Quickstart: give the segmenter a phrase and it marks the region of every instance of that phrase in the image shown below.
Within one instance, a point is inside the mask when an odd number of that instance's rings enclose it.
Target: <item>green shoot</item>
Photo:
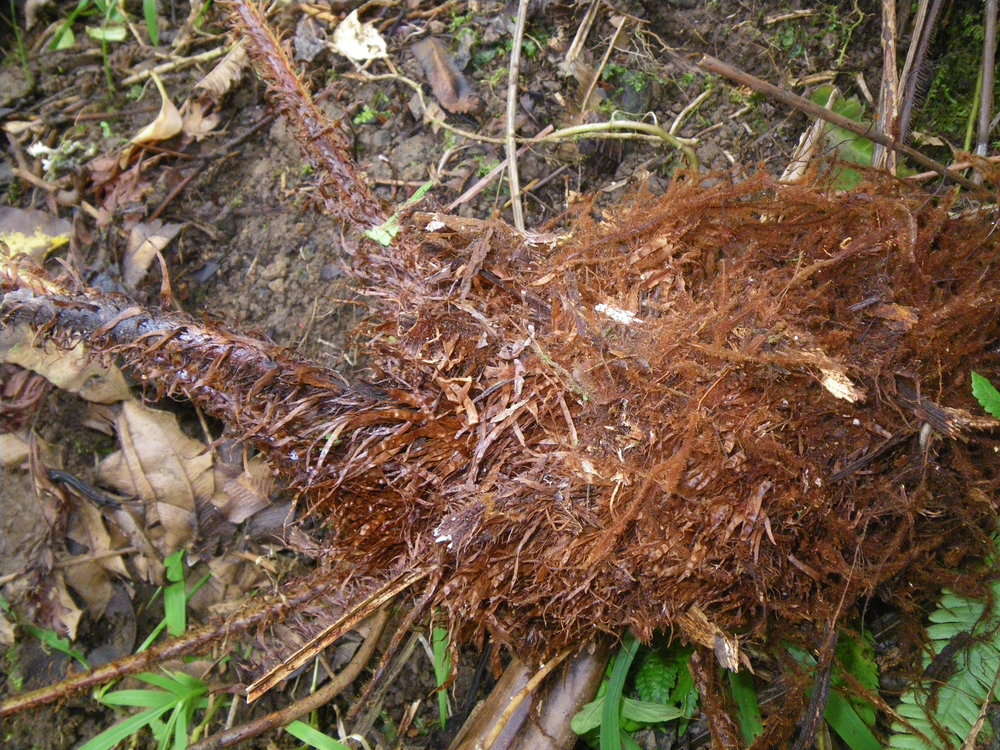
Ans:
[[[341,742],[321,732],[307,723],[297,720],[284,727],[285,731],[304,743],[308,746],[320,750],[351,750],[348,746]]]
[[[992,384],[989,380],[975,372],[971,372],[972,386],[972,393],[985,411],[993,417],[1000,418],[1000,393]]]
[[[135,735],[145,727],[149,728],[157,742],[157,750],[184,750],[188,747],[190,730],[195,712],[209,707],[208,688],[205,682],[180,672],[163,674],[141,673],[136,678],[156,689],[138,689],[114,691],[103,696],[100,701],[108,706],[141,708],[146,709],[114,725],[84,744],[79,750],[111,750],[128,737]]]
[[[625,681],[630,667],[639,647],[638,641],[633,634],[627,633],[624,638],[620,650],[613,660],[610,679],[601,716],[600,739],[601,750],[621,750],[622,744],[621,715],[621,706]]]
[[[450,641],[447,629],[439,627],[433,627],[431,641],[433,656],[433,663],[437,690],[439,721],[441,728],[444,728],[450,715],[450,711],[447,690],[443,687],[451,675],[452,665],[450,654]]]
[[[13,619],[26,632],[40,641],[46,647],[77,661],[83,669],[90,670],[90,665],[82,653],[73,648],[69,640],[60,636],[54,631],[21,621],[13,611],[9,603],[4,597],[0,595],[0,609]]]
[[[151,43],[155,46],[159,46],[159,33],[157,11],[157,0],[143,0],[143,13]]]
[[[167,557],[164,562],[167,580],[171,582],[164,590],[164,607],[166,627],[169,634],[176,637],[183,634],[186,629],[186,619],[187,599],[184,575],[185,561],[185,552],[182,548]]]
[[[165,629],[173,635],[182,635],[186,630],[186,609],[189,601],[208,581],[211,575],[207,573],[188,591],[184,594],[183,568],[181,568],[181,580],[173,582],[164,589],[164,617],[136,650],[136,654],[146,650],[157,640]],[[180,627],[179,631],[175,633],[170,628],[171,621],[175,629]],[[172,590],[181,594],[174,593],[167,595]],[[170,573],[168,568],[168,580],[170,580]],[[169,563],[170,557],[165,562]]]

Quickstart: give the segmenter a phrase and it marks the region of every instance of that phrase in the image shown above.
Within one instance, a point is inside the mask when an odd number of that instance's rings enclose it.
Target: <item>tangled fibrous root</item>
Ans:
[[[850,605],[876,591],[898,598],[936,589],[965,557],[983,554],[996,521],[997,421],[981,416],[969,390],[969,371],[998,375],[998,234],[984,214],[952,215],[949,205],[885,180],[843,195],[815,187],[782,185],[762,175],[739,182],[721,178],[677,180],[662,197],[643,195],[598,219],[584,206],[565,236],[522,236],[504,224],[417,214],[394,247],[364,246],[356,268],[376,311],[358,333],[371,357],[368,383],[351,385],[271,344],[87,290],[63,296],[19,284],[9,271],[0,315],[29,322],[52,338],[86,338],[97,351],[118,355],[161,393],[188,397],[265,451],[301,492],[302,506],[330,523],[327,572],[386,582],[422,570],[423,604],[448,611],[459,639],[490,635],[526,658],[544,657],[602,631],[650,637],[655,630],[677,630],[700,645],[820,631]]]

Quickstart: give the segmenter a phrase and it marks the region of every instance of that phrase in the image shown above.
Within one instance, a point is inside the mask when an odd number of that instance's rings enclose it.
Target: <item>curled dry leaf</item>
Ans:
[[[455,65],[441,41],[433,37],[428,37],[413,44],[410,49],[431,85],[435,97],[444,109],[453,113],[469,113],[479,108],[480,102],[468,80]]]
[[[42,347],[33,346],[34,334],[27,326],[11,326],[0,331],[0,361],[14,363],[41,375],[57,387],[77,394],[87,400],[102,403],[109,403],[130,399],[130,392],[124,378],[117,367],[105,367],[93,360],[85,345],[81,342],[69,349],[61,349],[49,342]]]
[[[42,261],[50,253],[68,243],[72,227],[68,220],[56,217],[44,211],[33,209],[22,209],[0,205],[0,241],[7,245],[11,255],[26,254],[36,261]]]
[[[135,401],[125,402],[116,423],[121,449],[103,460],[99,468],[100,479],[122,492],[138,496],[146,506],[146,521],[148,534],[162,554],[169,554],[194,539],[196,532],[195,502],[206,500],[214,494],[213,456],[204,444],[185,435],[180,429],[176,416],[168,412],[151,409]]]
[[[183,124],[182,118],[177,108],[170,99],[160,78],[153,72],[152,78],[161,96],[161,108],[156,118],[142,129],[131,139],[131,143],[138,144],[154,143],[167,140],[181,132]]]
[[[149,222],[141,222],[133,226],[130,232],[128,247],[122,262],[123,281],[128,286],[134,288],[144,276],[156,254],[162,251],[176,235],[183,225],[175,223],[165,224],[157,219]]]
[[[248,60],[244,45],[242,41],[235,44],[219,62],[215,65],[211,71],[195,84],[195,89],[202,89],[215,98],[220,99],[240,78]]]
[[[360,62],[387,57],[387,49],[385,41],[372,23],[361,23],[358,17],[358,11],[354,10],[338,25],[333,34],[331,44],[333,51],[355,62]]]
[[[213,132],[221,120],[220,113],[211,111],[211,100],[198,98],[186,100],[180,110],[182,118],[182,129],[184,134],[196,141],[200,141]]]
[[[81,562],[68,566],[65,571],[67,582],[85,604],[90,615],[96,619],[102,616],[113,594],[113,586],[109,571],[128,579],[128,573],[121,556],[108,556],[95,561]],[[77,511],[71,518],[67,536],[86,550],[82,555],[93,556],[108,553],[116,546],[104,523],[102,514],[95,506],[87,502],[80,502],[77,506]]]

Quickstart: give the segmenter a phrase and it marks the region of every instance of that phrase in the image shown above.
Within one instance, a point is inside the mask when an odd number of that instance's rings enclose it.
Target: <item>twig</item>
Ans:
[[[752,88],[810,116],[822,119],[855,134],[881,144],[905,154],[914,161],[934,171],[941,176],[962,186],[979,196],[992,200],[994,196],[962,175],[950,170],[941,163],[906,145],[875,131],[871,126],[866,127],[848,118],[823,108],[810,101],[737,69],[713,57],[706,55],[701,58],[698,65],[706,70]]]
[[[517,159],[516,132],[516,117],[518,100],[517,89],[521,55],[521,49],[525,26],[529,0],[519,0],[510,56],[507,97],[505,142],[507,157],[507,170],[514,225],[522,233],[525,228],[523,206],[521,198]]]
[[[319,708],[328,703],[348,686],[352,684],[370,660],[378,644],[389,618],[388,609],[384,607],[372,616],[371,631],[347,666],[324,686],[310,695],[281,709],[237,727],[225,730],[191,746],[190,750],[220,750],[237,744],[272,730],[282,727]]]
[[[928,11],[927,0],[921,0],[915,20],[909,49],[900,82],[903,92],[898,121],[899,139],[904,142],[908,137],[911,117],[916,97],[916,92],[920,77],[919,73],[924,62],[937,19],[943,4],[941,0],[932,0]]]
[[[458,197],[445,207],[445,211],[449,213],[453,212],[457,207],[471,200],[484,190],[506,167],[507,161],[496,166]],[[554,130],[551,125],[547,125],[536,137],[542,137],[550,133]],[[516,154],[521,155],[529,149],[530,144],[523,144]]]
[[[308,591],[296,597],[269,603],[226,622],[218,623],[194,629],[182,637],[169,641],[138,654],[132,655],[79,675],[75,675],[55,684],[8,698],[0,704],[0,719],[50,703],[64,699],[68,696],[132,674],[148,670],[163,662],[198,652],[213,643],[242,632],[284,612],[294,610],[315,599],[330,588],[326,585]]]
[[[685,106],[675,118],[668,132],[671,135],[677,135],[680,129],[689,116],[699,108],[703,102],[709,98],[714,92],[714,88],[709,87],[704,90],[693,100]]]
[[[982,64],[982,89],[975,154],[986,157],[989,140],[993,103],[997,33],[997,25],[998,5],[997,0],[987,0],[985,6],[983,59]]]
[[[155,75],[161,75],[204,63],[209,62],[223,55],[228,50],[224,44],[220,46],[193,56],[175,59],[152,68],[142,70],[121,80],[121,86],[130,86],[144,81]]]
[[[898,124],[899,102],[899,81],[896,63],[896,37],[897,31],[896,0],[882,0],[882,20],[881,43],[883,55],[883,67],[876,121],[876,125],[887,137],[899,139]],[[896,153],[882,144],[875,143],[872,164],[876,169],[885,169],[893,175],[896,171]]]
[[[588,104],[599,79],[609,60],[611,55],[624,28],[627,18],[624,16],[616,16],[611,19],[615,29],[610,42],[598,66],[594,71],[589,84],[581,101],[579,106],[579,110],[582,114],[588,111]]]
[[[274,686],[313,658],[318,653],[352,629],[360,622],[382,608],[397,595],[427,575],[427,571],[418,571],[389,582],[363,601],[346,612],[333,623],[295,652],[252,684],[246,691],[248,704],[254,702]]]

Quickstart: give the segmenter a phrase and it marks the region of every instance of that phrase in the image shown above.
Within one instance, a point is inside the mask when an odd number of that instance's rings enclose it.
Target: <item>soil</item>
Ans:
[[[312,174],[282,117],[274,118],[264,85],[247,71],[238,87],[219,102],[220,126],[199,142],[177,139],[159,145],[171,151],[143,173],[144,186],[115,207],[104,227],[79,209],[81,199],[99,207],[107,192],[95,192],[85,160],[67,170],[81,193],[58,212],[76,219],[72,257],[90,284],[122,290],[120,267],[130,223],[153,216],[185,226],[165,252],[174,298],[186,311],[268,337],[332,368],[349,373],[364,364],[364,344],[349,337],[366,306],[349,278],[354,239],[334,220],[315,210]],[[707,170],[782,171],[808,122],[804,116],[701,73],[692,62],[701,53],[709,53],[770,82],[801,92],[821,81],[836,81],[847,97],[878,93],[881,62],[879,11],[853,0],[807,4],[763,1],[620,0],[612,5],[628,19],[597,85],[597,106],[582,115],[575,111],[583,95],[579,82],[559,69],[589,3],[532,1],[521,68],[518,129],[523,136],[621,112],[668,127],[705,90],[711,93],[684,121],[677,134],[695,140],[698,158]],[[161,61],[133,39],[110,45],[107,58],[78,22],[76,49],[49,51],[44,28],[66,18],[75,1],[45,4],[33,29],[4,30],[6,58],[0,71],[0,115],[7,123],[36,117],[49,146],[70,138],[92,146],[94,154],[110,153],[153,117],[160,102],[154,85],[122,85],[126,76]],[[383,201],[399,205],[428,178],[439,182],[421,208],[446,205],[505,157],[502,145],[474,141],[421,121],[410,88],[396,81],[359,82],[355,65],[326,48],[297,63],[325,112],[350,128],[356,159]],[[427,101],[435,99],[409,44],[430,30],[460,62],[480,105],[472,112],[446,115],[451,125],[486,136],[504,135],[510,42],[507,23],[517,3],[459,0],[441,6],[419,0],[368,9],[363,20],[375,22],[387,41],[389,59],[401,74],[423,84]],[[598,195],[598,206],[613,204],[644,182],[658,192],[683,164],[679,152],[648,140],[581,140],[531,147],[518,161],[522,185],[545,181],[524,200],[527,227],[557,228],[565,209],[584,195]],[[83,698],[11,722],[4,727],[5,748],[72,748],[111,724],[114,717]],[[432,668],[419,648],[392,687],[370,739],[390,748],[391,728],[411,701],[424,701],[404,747],[439,747]],[[13,471],[0,479],[0,576],[24,568],[27,551],[40,537],[27,475]],[[45,408],[42,431],[86,479],[95,456],[109,451],[108,439],[79,425],[80,410]],[[56,208],[53,197],[13,176],[28,140],[16,151],[7,145],[0,160],[0,187],[10,205]],[[331,24],[309,20],[298,4],[289,4],[270,19],[286,39],[332,36]],[[464,216],[511,218],[506,182],[499,180],[456,210]],[[591,66],[599,64],[614,33],[610,14],[602,8],[581,56]],[[222,11],[213,7],[187,55],[224,44]],[[178,104],[208,69],[203,67],[164,74],[166,90]],[[160,3],[162,42],[168,43],[189,14],[188,2]],[[128,291],[144,303],[157,301],[161,285],[156,263],[139,287]],[[478,655],[464,653],[454,700],[463,703]],[[250,746],[292,747],[291,739],[281,733]],[[86,639],[101,631],[92,621],[80,630]],[[354,690],[337,699],[341,711],[357,696]],[[355,3],[332,2],[336,16]],[[16,689],[8,666],[3,690]],[[383,74],[386,64],[376,61],[369,70]],[[139,3],[125,3],[140,20]],[[8,654],[6,665],[28,657]]]

